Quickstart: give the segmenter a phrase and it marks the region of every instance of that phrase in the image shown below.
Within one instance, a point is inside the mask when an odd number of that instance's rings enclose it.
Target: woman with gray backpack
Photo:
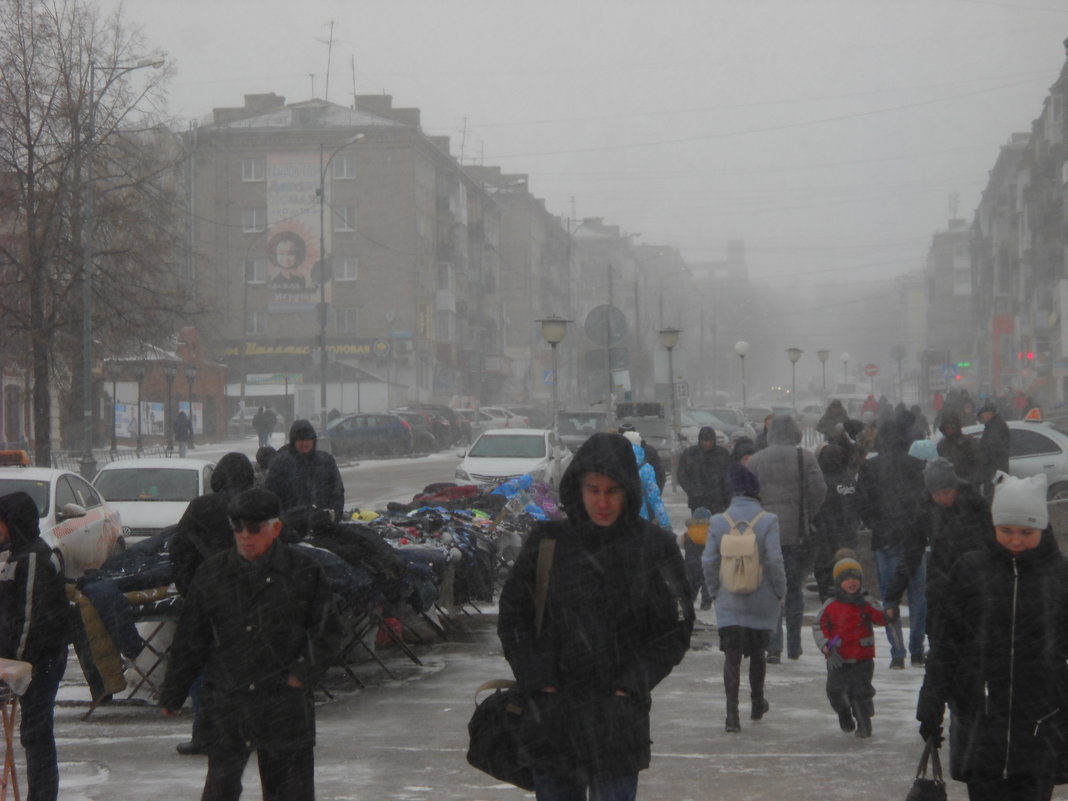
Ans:
[[[764,693],[767,649],[771,633],[777,623],[782,599],[786,591],[786,578],[781,550],[778,517],[762,509],[759,497],[760,486],[756,474],[737,461],[728,467],[728,478],[732,499],[726,511],[712,517],[702,561],[709,594],[714,600],[721,650],[724,654],[724,684],[726,695],[726,732],[740,732],[739,699],[742,658],[748,656],[752,720],[760,720],[770,707]]]

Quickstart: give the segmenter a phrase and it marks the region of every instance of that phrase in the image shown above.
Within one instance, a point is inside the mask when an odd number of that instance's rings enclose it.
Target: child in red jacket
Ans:
[[[845,733],[855,731],[857,737],[865,738],[871,736],[871,718],[874,714],[873,698],[875,693],[872,683],[875,651],[873,625],[885,625],[884,611],[868,601],[862,587],[863,571],[853,552],[844,548],[836,554],[837,559],[832,572],[835,589],[819,611],[812,629],[816,644],[827,659],[828,673],[826,690],[831,706],[838,715],[840,726]]]

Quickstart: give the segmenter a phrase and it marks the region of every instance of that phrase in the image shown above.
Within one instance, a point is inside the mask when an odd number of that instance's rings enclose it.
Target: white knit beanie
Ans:
[[[1008,475],[1002,471],[997,471],[993,480],[994,488],[994,495],[991,510],[994,525],[1018,525],[1044,530],[1048,523],[1047,490],[1047,477],[1043,472],[1023,479]]]
[[[623,436],[634,445],[641,445],[641,436],[639,432],[635,431],[623,431]]]

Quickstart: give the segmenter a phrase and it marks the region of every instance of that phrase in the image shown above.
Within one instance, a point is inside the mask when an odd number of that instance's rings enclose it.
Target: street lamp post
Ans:
[[[745,366],[745,358],[748,354],[749,350],[749,343],[743,340],[740,340],[735,343],[734,350],[740,359],[741,369],[742,394],[743,406],[746,405],[746,389]]]
[[[362,133],[350,137],[330,153],[329,157],[324,160],[325,143],[319,143],[319,163],[320,179],[318,193],[320,216],[319,269],[320,300],[319,309],[320,398],[321,409],[320,431],[325,431],[327,423],[327,349],[326,345],[327,323],[327,309],[325,287],[329,271],[327,264],[325,236],[325,177],[330,164],[340,151],[364,137]]]
[[[190,448],[193,444],[194,433],[193,396],[193,386],[197,373],[197,367],[191,364],[185,367],[184,372],[187,382],[188,397],[189,419],[190,426],[188,444]]]
[[[142,383],[146,374],[146,369],[144,363],[138,363],[135,367],[134,372],[134,376],[137,383],[137,429],[135,441],[135,452],[139,457],[142,453],[143,448],[142,441]]]
[[[550,415],[554,429],[556,425],[556,414],[558,403],[558,378],[557,345],[566,337],[567,324],[571,322],[556,315],[551,315],[544,319],[537,320],[541,327],[541,333],[545,341],[550,345],[552,354],[552,396]]]
[[[841,358],[843,365],[843,382],[848,384],[848,364],[850,359],[850,355],[848,352],[844,352],[841,354]]]
[[[796,413],[796,364],[799,360],[803,352],[800,348],[792,347],[787,349],[787,354],[792,366],[791,400],[793,409]]]
[[[817,350],[817,355],[821,363],[822,373],[822,384],[823,394],[826,398],[827,391],[826,380],[826,363],[830,355],[830,351],[825,349]]]
[[[673,451],[678,439],[678,420],[673,359],[673,349],[677,346],[681,332],[680,329],[669,327],[658,331],[660,344],[668,351],[668,361],[670,397],[671,425],[675,441],[672,445]]]
[[[110,453],[113,460],[117,454],[117,435],[116,424],[117,402],[117,381],[119,372],[118,365],[113,362],[107,362],[105,367],[107,379],[112,383],[111,401],[111,422]]]
[[[174,417],[173,408],[173,389],[175,378],[177,374],[177,367],[172,364],[168,364],[163,370],[167,385],[167,401],[166,412],[164,417],[167,437],[167,451],[168,457],[173,451],[173,421]]]
[[[93,402],[91,365],[92,359],[92,294],[91,287],[93,248],[94,208],[94,164],[97,146],[95,125],[98,100],[96,96],[95,77],[98,68],[95,63],[89,62],[89,114],[85,139],[86,153],[86,179],[83,189],[83,215],[81,235],[82,255],[81,274],[83,421],[84,449],[79,468],[80,474],[90,481],[96,474],[96,462],[92,452],[92,432]],[[108,82],[126,73],[146,67],[158,68],[165,62],[161,59],[146,59],[129,66],[113,65],[105,68],[110,74]],[[106,84],[101,95],[108,89]]]

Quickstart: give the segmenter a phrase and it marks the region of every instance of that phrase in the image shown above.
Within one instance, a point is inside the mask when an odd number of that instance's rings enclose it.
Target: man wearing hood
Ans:
[[[341,519],[344,502],[344,487],[334,456],[317,450],[317,436],[314,428],[308,420],[295,420],[290,429],[288,444],[280,449],[272,461],[265,484],[265,489],[275,494],[280,500],[283,513],[296,507],[312,507],[333,512],[335,521]]]
[[[980,479],[981,458],[978,447],[972,438],[962,433],[961,415],[955,411],[945,411],[938,429],[944,437],[937,444],[939,456],[947,459],[953,464],[955,472],[960,479],[972,483],[979,483]]]
[[[38,508],[33,499],[23,491],[0,496],[0,657],[32,663],[32,679],[22,699],[21,742],[25,750],[28,785],[27,801],[55,801],[58,796],[59,774],[53,727],[55,700],[67,659],[67,644],[70,636],[69,611],[62,571],[49,546],[40,536]]]
[[[908,454],[910,444],[903,421],[891,419],[879,427],[876,443],[877,454],[863,463],[858,474],[857,491],[860,519],[871,531],[871,548],[875,560],[880,596],[886,599],[893,577],[904,557],[906,548],[912,537],[917,516],[926,494],[923,461]],[[926,606],[925,575],[915,574],[909,586],[910,641],[908,645],[913,665],[924,665],[924,641],[926,629]],[[891,668],[904,669],[905,648],[900,618],[896,618],[885,626],[891,649]]]
[[[536,798],[542,801],[591,797],[609,801],[625,801],[636,798],[638,773],[650,764],[649,716],[652,690],[679,663],[688,648],[694,615],[681,555],[671,534],[640,518],[641,494],[637,466],[631,444],[619,434],[595,433],[581,446],[560,482],[560,496],[567,520],[538,523],[526,541],[500,595],[498,633],[518,684],[528,700],[520,735],[534,774]],[[544,540],[555,541],[541,629],[535,622],[536,572]]]
[[[816,459],[810,451],[800,447],[801,433],[792,415],[774,415],[768,430],[768,447],[751,456],[747,466],[757,476],[761,489],[761,500],[764,509],[778,516],[782,551],[787,583],[784,611],[772,636],[768,651],[768,663],[780,663],[783,644],[783,624],[785,619],[787,656],[794,660],[801,656],[801,629],[804,611],[803,580],[809,568],[808,543],[808,526],[823,504],[826,496],[826,484]]]
[[[718,446],[716,431],[711,426],[704,426],[699,431],[697,444],[689,447],[680,455],[677,470],[678,485],[686,492],[688,505],[691,512],[699,507],[705,507],[715,514],[724,511],[730,503],[731,495],[727,477],[730,455],[726,448]]]
[[[184,597],[188,593],[198,566],[209,557],[232,548],[234,540],[227,509],[233,498],[254,485],[254,470],[248,457],[240,453],[232,452],[223,456],[217,464],[211,479],[212,493],[194,498],[189,504],[168,544],[173,576],[176,587]],[[207,745],[203,738],[201,708],[201,681],[199,677],[190,690],[194,714],[191,740],[177,745],[177,752],[182,755],[207,754]]]
[[[981,465],[979,469],[979,479],[984,497],[991,497],[993,476],[999,471],[1009,473],[1010,431],[1008,425],[1002,417],[996,404],[990,399],[978,411],[978,420],[985,426],[979,442]]]

